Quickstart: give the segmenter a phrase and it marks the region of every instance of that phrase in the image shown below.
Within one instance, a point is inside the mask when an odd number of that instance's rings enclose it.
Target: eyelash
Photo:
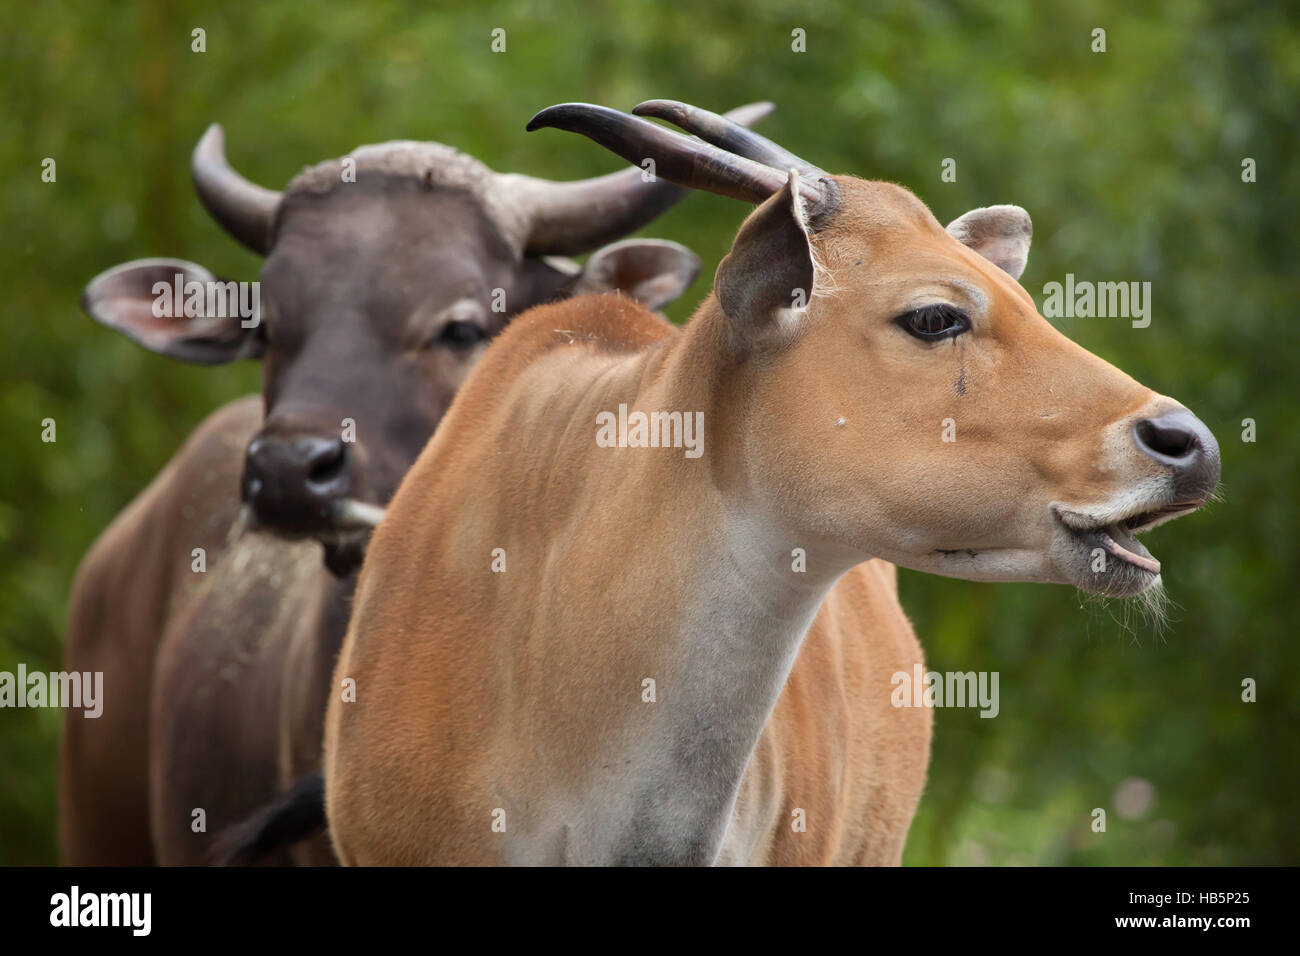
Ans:
[[[899,316],[896,322],[909,334],[922,341],[933,342],[955,337],[971,329],[970,318],[962,311],[945,303],[918,308]]]

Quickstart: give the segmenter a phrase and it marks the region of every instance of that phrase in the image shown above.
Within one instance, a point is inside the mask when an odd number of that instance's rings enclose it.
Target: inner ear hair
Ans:
[[[729,253],[719,266],[715,281],[715,291],[722,310],[743,338],[749,341],[790,332],[815,295],[819,268],[813,253],[806,209],[798,193],[799,173],[792,169],[783,188],[762,204],[744,223]]]
[[[1026,265],[1032,234],[1032,223],[1028,214],[1023,208],[1012,205],[996,205],[971,210],[950,223],[945,229],[951,236],[992,262],[1018,280]]]

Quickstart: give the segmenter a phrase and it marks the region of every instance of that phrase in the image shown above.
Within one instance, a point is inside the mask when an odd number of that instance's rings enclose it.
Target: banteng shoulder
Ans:
[[[634,300],[620,294],[585,295],[575,299],[534,308],[511,324],[501,337],[498,347],[518,349],[533,355],[576,346],[601,352],[629,353],[639,351],[678,332],[674,325]]]

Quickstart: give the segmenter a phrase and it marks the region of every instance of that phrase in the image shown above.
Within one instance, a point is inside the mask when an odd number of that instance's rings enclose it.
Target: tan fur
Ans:
[[[932,724],[928,709],[890,706],[891,675],[923,661],[921,650],[898,602],[894,568],[881,559],[962,577],[1063,581],[1052,503],[1105,501],[1159,469],[1113,439],[1136,415],[1174,406],[1055,332],[1012,278],[947,234],[920,201],[900,187],[837,177],[843,205],[813,239],[835,292],[815,297],[787,340],[753,348],[711,295],[682,332],[626,301],[599,296],[532,310],[491,347],[401,486],[370,546],[334,682],[325,732],[326,798],[331,837],[341,861],[354,864],[563,862],[897,863],[924,783]],[[808,599],[820,603],[779,695],[728,704],[760,718],[752,745],[701,700],[700,747],[749,747],[724,832],[692,819],[682,840],[609,802],[627,791],[689,816],[695,796],[628,766],[682,717],[673,693],[706,677],[685,662],[709,658],[716,625],[722,664],[785,677],[781,661],[745,660],[728,617],[710,620],[704,594],[781,633]],[[594,442],[595,416],[622,403],[636,409],[701,410],[706,419],[705,457],[689,462],[675,449],[600,449]],[[912,341],[892,320],[940,288],[962,299],[975,324],[969,336],[928,346]],[[670,756],[684,766],[728,774],[726,760],[693,750],[689,737]],[[751,519],[758,530],[748,551],[726,550],[733,529]],[[794,547],[808,550],[808,579],[787,571]],[[356,681],[357,701],[345,704],[337,692],[345,677]],[[956,419],[959,442],[940,442],[941,421]],[[506,551],[507,573],[489,571],[494,547]],[[657,680],[658,703],[642,702],[644,678]],[[496,809],[506,812],[506,833],[490,827]],[[805,811],[807,832],[792,829],[793,811]]]
[[[579,477],[581,458],[547,453],[545,469],[519,469],[511,435],[541,431],[545,422],[497,416],[497,429],[463,431],[455,425],[483,420],[533,391],[532,361],[559,352],[547,377],[572,382],[580,365],[639,379],[640,367],[617,368],[622,358],[610,351],[650,346],[656,358],[667,359],[666,345],[682,338],[672,327],[627,302],[603,297],[584,311],[542,308],[509,335],[511,345],[488,353],[493,375],[518,384],[498,394],[469,390],[410,475],[371,545],[348,648],[336,671],[335,689],[346,675],[358,678],[359,705],[331,705],[326,757],[338,719],[384,725],[383,740],[347,735],[359,745],[374,749],[386,772],[376,779],[368,770],[337,784],[351,806],[366,806],[367,826],[409,825],[393,798],[408,792],[430,801],[417,836],[402,835],[399,847],[370,848],[360,862],[500,863],[484,820],[444,815],[437,810],[454,794],[479,811],[491,783],[471,770],[476,753],[453,754],[450,741],[498,735],[505,744],[544,717],[557,696],[567,702],[554,730],[576,748],[569,759],[583,762],[582,742],[592,726],[610,726],[639,706],[639,675],[663,672],[654,653],[658,615],[647,614],[637,627],[612,632],[572,607],[566,625],[575,638],[589,627],[593,642],[538,663],[546,673],[503,714],[470,702],[499,700],[506,662],[494,660],[505,646],[528,644],[532,601],[502,610],[490,589],[501,579],[487,572],[492,541],[516,561],[503,577],[513,593],[544,589],[546,579],[526,566],[529,544],[559,535],[566,516],[590,493]],[[875,560],[850,571],[823,605],[764,736],[739,798],[737,820],[764,833],[752,863],[897,863],[922,788],[929,747],[931,712],[890,708],[888,675],[922,661],[920,647],[899,605],[891,567]],[[556,491],[547,514],[494,515],[491,504],[456,519],[449,502],[500,482],[524,500],[540,485]],[[575,568],[565,577],[579,582],[588,569],[597,582],[613,573],[606,550],[592,547],[590,569]],[[438,452],[465,441],[472,465],[447,473]],[[606,543],[655,533],[634,514],[629,527],[607,526]],[[620,682],[628,690],[598,720],[589,709]],[[628,476],[635,484],[616,493],[632,505],[655,481]],[[793,809],[803,808],[815,824],[798,835],[789,826]],[[428,750],[430,729],[449,726],[447,747]],[[865,782],[848,796],[824,786],[835,780]],[[437,667],[412,669],[405,662],[429,654],[444,662]],[[553,329],[568,326],[585,348],[571,349]],[[845,735],[845,721],[870,725],[876,732]],[[591,444],[591,431],[583,431],[571,452]],[[613,648],[593,640],[598,634],[619,641]],[[855,625],[865,619],[873,624],[863,635]],[[436,780],[421,774],[436,765]],[[565,605],[582,597],[566,592]]]

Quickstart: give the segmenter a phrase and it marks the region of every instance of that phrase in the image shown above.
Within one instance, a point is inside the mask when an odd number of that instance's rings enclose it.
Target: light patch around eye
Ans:
[[[987,294],[977,286],[960,279],[942,278],[943,279],[924,280],[920,283],[911,283],[911,292],[899,311],[904,312],[936,307],[948,307],[963,312],[972,317],[986,313],[989,300]]]
[[[917,298],[902,309],[902,313],[912,313],[934,309],[949,309],[963,312],[967,311],[964,307],[953,302],[950,298],[926,296]]]

